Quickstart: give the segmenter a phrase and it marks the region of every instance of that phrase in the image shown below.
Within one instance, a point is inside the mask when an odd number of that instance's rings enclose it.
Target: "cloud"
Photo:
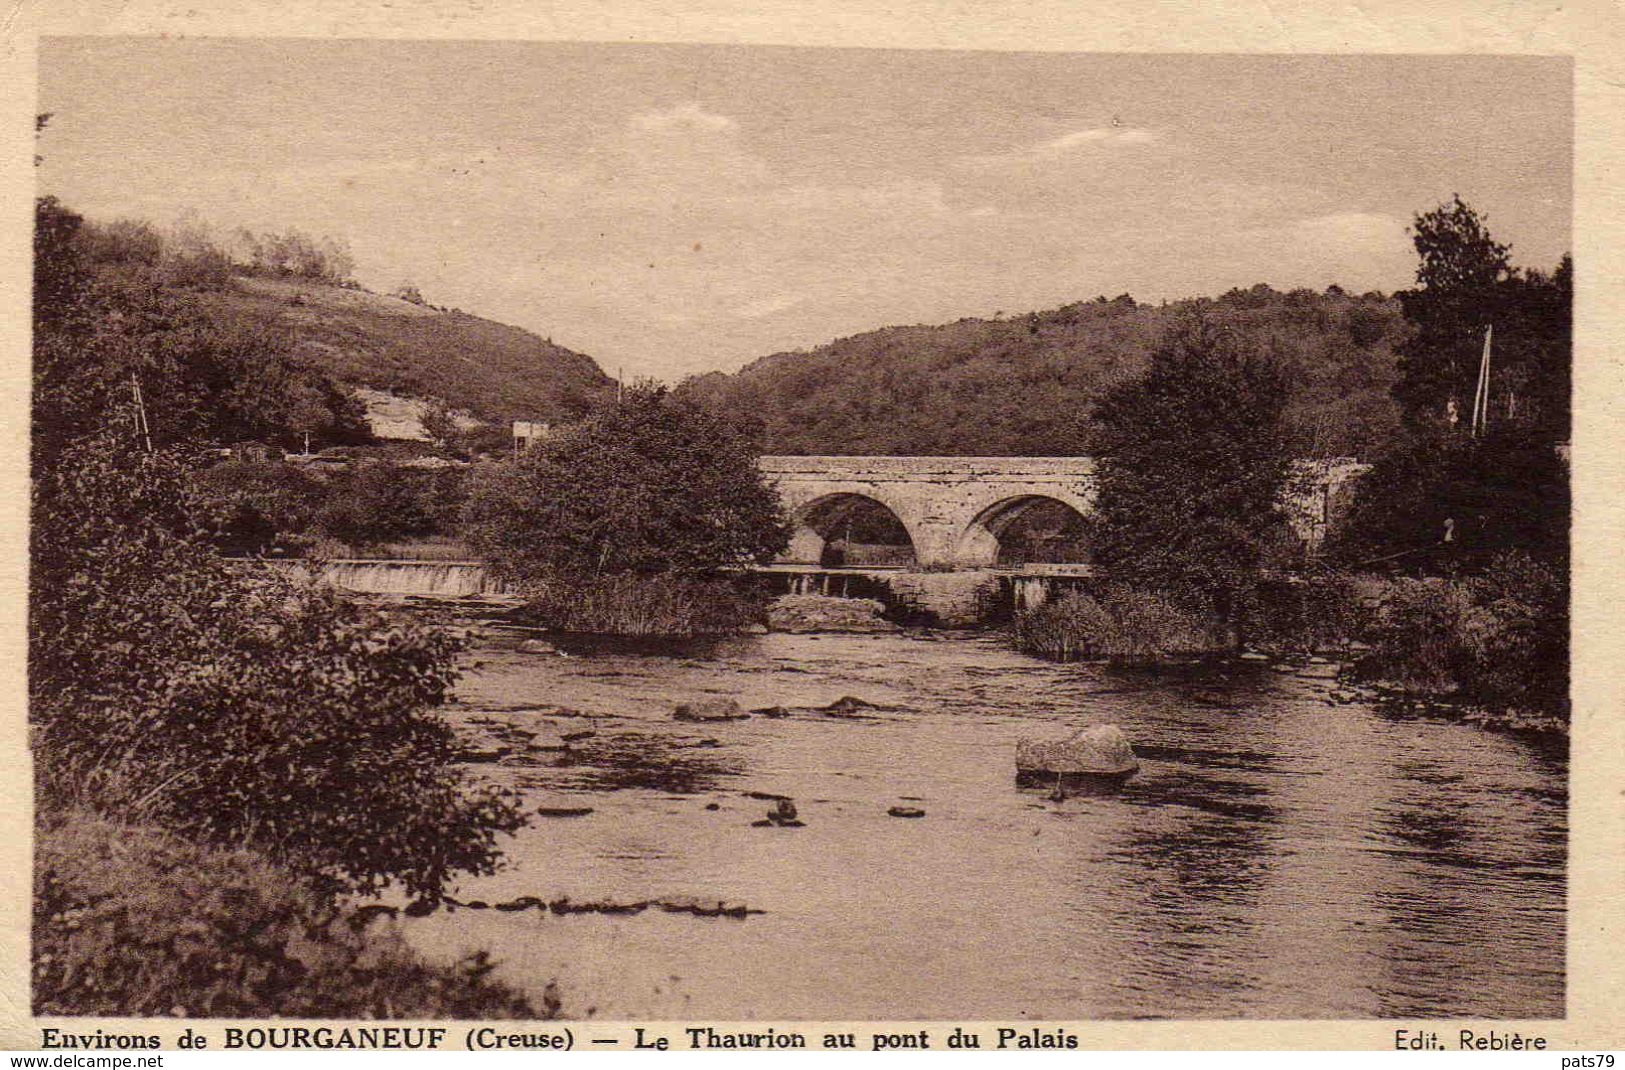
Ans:
[[[1329,242],[1336,245],[1360,247],[1387,247],[1398,241],[1403,247],[1407,228],[1404,222],[1393,216],[1380,213],[1346,211],[1331,213],[1300,220],[1293,224],[1293,229],[1305,240]]]
[[[804,296],[788,295],[781,295],[753,301],[733,310],[732,315],[742,319],[755,319],[781,312],[802,304],[808,299]]]
[[[1127,145],[1144,144],[1156,141],[1157,135],[1149,129],[1122,127],[1115,126],[1092,128],[1068,133],[1028,149],[1020,155],[1043,157],[1052,157],[1066,154],[1090,145]]]
[[[690,101],[680,104],[670,109],[639,113],[632,116],[629,122],[634,129],[655,132],[694,132],[719,133],[731,131],[737,128],[737,122],[730,117],[705,111],[699,103]]]
[[[1076,155],[1089,148],[1107,149],[1151,144],[1159,140],[1159,133],[1150,129],[1113,125],[1072,131],[1039,143],[1013,149],[1008,152],[967,157],[962,161],[973,165],[989,166],[1029,165],[1035,162],[1055,160]]]

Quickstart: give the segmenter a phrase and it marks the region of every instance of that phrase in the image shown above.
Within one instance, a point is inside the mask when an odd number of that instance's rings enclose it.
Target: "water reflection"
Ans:
[[[613,791],[643,789],[690,795],[717,789],[723,778],[740,774],[740,762],[711,752],[720,742],[713,739],[676,739],[666,736],[625,730],[613,736],[587,740],[573,749],[569,758],[560,762],[561,775],[555,782],[560,788],[589,791]]]
[[[1122,675],[1028,660],[991,641],[777,635],[669,656],[646,649],[544,659],[491,650],[460,690],[468,710],[575,708],[598,728],[557,767],[493,771],[550,805],[591,804],[592,815],[530,828],[512,844],[510,869],[459,891],[464,898],[713,896],[765,911],[735,923],[660,912],[551,919],[468,911],[411,921],[408,936],[431,954],[483,943],[501,950],[506,978],[536,988],[558,976],[569,1012],[624,1017],[942,1018],[1559,1016],[1562,1012],[1565,780],[1562,757],[1467,727],[1385,717],[1367,708],[1326,704],[1327,683],[1256,671]],[[1015,784],[1014,741],[1102,722],[1119,723],[1134,742],[1143,769],[1116,791],[1057,795]],[[672,704],[722,694],[747,707],[787,706],[792,715],[698,726],[671,722]],[[801,827],[760,827],[766,795],[793,797]],[[875,704],[860,721],[817,712],[847,694]],[[925,817],[889,816],[901,801]]]

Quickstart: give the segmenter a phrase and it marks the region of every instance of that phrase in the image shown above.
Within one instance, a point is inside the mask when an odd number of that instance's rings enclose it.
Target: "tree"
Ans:
[[[447,405],[442,401],[436,400],[425,405],[421,411],[420,422],[425,433],[434,444],[442,448],[453,448],[458,442],[461,429],[455,416]]]
[[[1410,434],[1378,458],[1371,471],[1360,478],[1346,524],[1334,531],[1327,550],[1349,567],[1390,566],[1410,571],[1445,573],[1461,567],[1476,572],[1507,552],[1520,551],[1548,559],[1566,558],[1570,501],[1568,465],[1551,445],[1511,428],[1493,428],[1482,438],[1443,432]]]
[[[444,634],[363,608],[323,586],[237,570],[217,556],[204,537],[185,469],[166,453],[132,452],[110,435],[75,441],[48,472],[36,476],[30,536],[29,687],[41,800],[49,808],[87,807],[135,823],[155,823],[208,843],[254,847],[297,870],[322,891],[375,891],[396,880],[412,893],[434,896],[456,872],[489,873],[498,859],[495,838],[524,824],[522,815],[502,792],[470,786],[456,764],[452,729],[432,708],[444,702],[455,677],[456,643]]]
[[[332,387],[252,331],[214,324],[205,312],[165,298],[141,281],[107,282],[88,270],[73,243],[82,221],[48,198],[36,204],[37,289],[33,360],[28,659],[29,711],[42,811],[85,807],[132,822],[157,824],[210,843],[255,847],[294,868],[323,891],[379,889],[392,881],[431,897],[456,871],[489,872],[498,860],[495,837],[524,823],[505,795],[468,784],[456,763],[452,728],[433,712],[454,679],[456,643],[441,634],[367,610],[320,586],[238,569],[217,557],[208,530],[223,513],[198,500],[196,474],[219,437],[248,429],[285,430],[293,386]],[[134,434],[135,384],[141,383],[152,434]]]
[[[67,442],[110,426],[133,427],[138,383],[152,442],[159,448],[184,442],[231,444],[248,438],[299,446],[306,431],[320,445],[369,440],[362,404],[318,369],[298,358],[294,338],[284,329],[252,319],[235,319],[174,288],[167,267],[127,253],[142,235],[138,226],[95,227],[47,196],[36,203],[35,253],[33,457],[36,467],[47,467]],[[173,260],[167,245],[159,260]]]
[[[1495,308],[1495,289],[1510,276],[1509,247],[1492,239],[1482,218],[1457,196],[1450,202],[1416,216],[1410,232],[1419,257],[1417,288],[1398,295],[1407,318],[1417,326],[1417,333],[1398,348],[1400,377],[1393,390],[1410,425],[1456,423],[1469,418],[1469,407],[1476,388],[1481,348]]]
[[[771,559],[787,545],[788,534],[778,497],[759,472],[753,439],[728,420],[693,403],[672,397],[664,387],[638,386],[582,424],[565,429],[515,458],[487,464],[473,476],[464,525],[471,546],[514,578],[582,581],[619,573],[697,573]]]
[[[1403,427],[1359,484],[1346,528],[1334,534],[1331,549],[1346,562],[1362,568],[1378,562],[1429,572],[1483,569],[1504,552],[1519,550],[1559,561],[1566,557],[1569,502],[1567,465],[1559,453],[1570,426],[1572,265],[1566,255],[1551,274],[1511,267],[1507,246],[1492,238],[1482,218],[1459,198],[1417,217],[1412,233],[1419,257],[1418,288],[1397,295],[1414,332],[1397,350],[1399,378],[1392,391],[1403,412]],[[1484,424],[1475,428],[1472,412],[1486,335],[1494,327]]]
[[[1264,548],[1281,520],[1276,506],[1289,465],[1283,423],[1288,383],[1271,355],[1245,346],[1236,335],[1198,317],[1174,327],[1154,350],[1146,373],[1107,392],[1096,413],[1101,437],[1096,508],[1088,523],[1096,561],[1114,581],[1169,594],[1190,610],[1220,620],[1232,619],[1241,596],[1253,585]]]
[[[260,274],[341,285],[349,283],[354,267],[354,259],[345,241],[329,237],[313,238],[293,227],[282,233],[268,232],[256,234],[245,229],[238,231],[238,239],[247,256],[249,269]]]

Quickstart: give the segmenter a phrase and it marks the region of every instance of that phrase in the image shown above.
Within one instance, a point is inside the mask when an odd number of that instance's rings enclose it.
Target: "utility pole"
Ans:
[[[136,372],[131,372],[131,379],[134,413],[135,430],[145,449],[146,454],[150,455],[154,452],[140,383]]]
[[[1487,425],[1491,351],[1493,328],[1493,323],[1487,327],[1481,359],[1477,388],[1475,392],[1474,407],[1472,419],[1472,434],[1475,438],[1480,436]]]

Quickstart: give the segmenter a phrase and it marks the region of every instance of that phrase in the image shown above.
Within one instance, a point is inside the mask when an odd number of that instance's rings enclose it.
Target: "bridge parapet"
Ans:
[[[974,480],[978,481],[1019,479],[1072,481],[1090,479],[1094,471],[1094,459],[1089,457],[975,457],[931,456],[921,457],[858,455],[850,456],[775,456],[761,456],[759,466],[764,473],[781,478],[856,479],[877,481],[950,480]]]
[[[833,501],[864,498],[890,509],[907,532],[917,565],[925,568],[984,569],[997,564],[1000,532],[1036,502],[1056,501],[1085,516],[1093,511],[1096,490],[1095,461],[1089,457],[763,456],[759,467],[780,492],[797,528],[786,563],[817,564],[825,546],[825,536],[814,529],[813,516]],[[1299,538],[1314,545],[1324,536],[1336,503],[1365,467],[1350,459],[1297,462],[1281,504],[1283,514]]]

